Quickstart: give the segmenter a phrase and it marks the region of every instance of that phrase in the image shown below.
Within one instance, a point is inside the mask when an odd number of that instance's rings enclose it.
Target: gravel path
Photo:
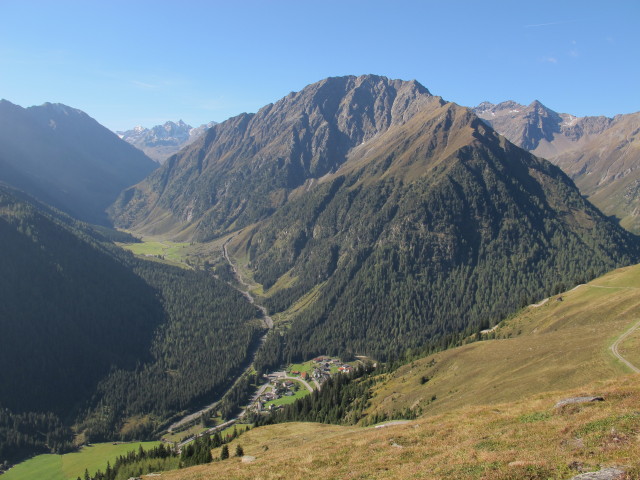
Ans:
[[[619,351],[618,348],[622,342],[636,330],[640,327],[640,321],[639,321],[627,331],[620,336],[611,346],[610,349],[614,356],[630,368],[634,373],[640,373],[640,369],[634,365],[622,356]]]

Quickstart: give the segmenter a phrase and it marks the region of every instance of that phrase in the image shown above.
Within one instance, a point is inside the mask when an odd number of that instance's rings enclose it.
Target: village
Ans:
[[[301,364],[294,364],[285,371],[278,371],[263,375],[269,381],[262,386],[254,397],[248,410],[258,413],[268,412],[283,408],[288,404],[293,403],[296,399],[304,397],[316,389],[321,389],[323,383],[327,381],[332,375],[350,373],[353,369],[352,365],[342,362],[338,359],[325,356],[321,356]]]

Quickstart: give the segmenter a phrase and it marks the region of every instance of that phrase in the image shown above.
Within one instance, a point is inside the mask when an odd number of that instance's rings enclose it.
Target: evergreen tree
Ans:
[[[226,444],[222,446],[222,447],[220,455],[220,460],[224,460],[229,458],[229,450],[227,445]]]

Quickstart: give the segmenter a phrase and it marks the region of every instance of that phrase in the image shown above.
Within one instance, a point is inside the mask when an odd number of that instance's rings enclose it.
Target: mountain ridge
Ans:
[[[638,240],[612,223],[582,197],[571,181],[558,167],[521,149],[499,135],[469,109],[443,100],[419,84],[369,75],[329,78],[303,88],[252,114],[242,114],[213,127],[202,138],[179,153],[143,182],[125,191],[110,211],[118,225],[147,234],[162,234],[185,240],[206,241],[236,233],[228,245],[231,254],[241,259],[265,293],[265,306],[291,324],[270,336],[257,362],[269,369],[286,359],[303,359],[326,353],[347,356],[357,353],[388,360],[406,349],[451,342],[452,337],[502,319],[521,304],[549,291],[556,285],[633,262],[638,254]],[[300,310],[295,304],[312,291],[317,295]]]
[[[495,105],[486,101],[473,109],[479,116],[512,142],[558,165],[572,178],[583,193],[606,214],[616,216],[624,227],[635,233],[640,233],[640,192],[637,187],[640,183],[640,130],[640,113],[622,114],[610,118],[602,116],[588,117],[577,117],[567,114],[559,114],[536,101],[528,106],[519,105],[511,100]]]
[[[162,224],[166,215],[173,217],[173,222],[187,221],[205,215],[203,222],[216,224],[222,222],[228,226],[246,211],[246,202],[258,213],[240,223],[245,225],[268,213],[279,200],[267,201],[259,196],[272,194],[286,197],[286,192],[303,184],[306,179],[322,177],[344,162],[347,151],[394,123],[400,123],[418,111],[420,102],[435,101],[428,91],[416,82],[389,81],[376,76],[330,78],[307,87],[300,92],[293,92],[274,104],[266,105],[254,114],[242,114],[215,126],[182,153],[179,161],[172,158],[168,167],[147,179],[141,187],[127,190],[110,212],[123,226],[128,227],[141,220],[135,205],[148,194],[147,186],[153,186],[155,192],[162,190],[167,200],[153,198],[154,193],[150,194],[150,202],[157,211]],[[216,176],[230,165],[234,169],[230,185],[214,187],[216,193],[198,194],[199,190],[209,189],[208,183],[216,185]],[[270,178],[276,187],[270,191],[256,192],[247,199],[244,190],[251,190],[256,175]],[[359,94],[367,111],[357,112],[365,117],[361,125],[353,120],[354,110],[358,108]],[[375,88],[381,89],[381,97],[372,104],[371,99]],[[220,196],[226,202],[240,202],[242,205],[221,205]],[[196,195],[184,202],[182,191]],[[337,100],[336,91],[349,95]],[[267,164],[268,159],[277,159],[277,165]],[[393,82],[404,88],[396,93]],[[128,212],[118,219],[128,202]],[[215,204],[212,210],[209,204],[213,198]],[[135,218],[126,218],[132,211]]]
[[[160,164],[164,163],[169,157],[184,147],[195,141],[199,137],[208,129],[218,123],[213,121],[198,127],[193,127],[180,120],[178,122],[168,121],[163,124],[148,128],[137,126],[129,130],[115,132],[119,137],[142,151],[156,162]]]
[[[122,189],[145,178],[157,165],[138,150],[121,140],[117,136],[80,110],[60,104],[47,103],[25,109],[4,99],[0,103],[0,180],[35,196],[41,200],[90,223],[109,224],[105,209],[114,200]]]

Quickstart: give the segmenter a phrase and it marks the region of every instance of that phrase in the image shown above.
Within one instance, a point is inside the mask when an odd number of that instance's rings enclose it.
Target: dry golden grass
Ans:
[[[640,328],[637,328],[619,347],[619,351],[626,359],[639,368],[640,368]],[[637,320],[640,321],[640,318]]]
[[[577,387],[599,380],[605,380],[629,373],[612,355],[608,348],[618,337],[640,319],[640,265],[617,270],[586,285],[552,298],[540,307],[528,307],[514,317],[502,323],[495,333],[501,338],[474,343],[433,355],[401,367],[385,382],[378,387],[369,412],[391,413],[406,408],[421,408],[423,413],[438,413],[463,406],[512,401],[541,392]],[[422,377],[430,379],[422,385]]]
[[[568,478],[578,473],[578,468],[588,471],[604,466],[620,465],[629,467],[632,476],[640,473],[636,468],[640,459],[640,387],[634,376],[624,378],[571,391],[546,393],[516,403],[466,407],[404,424],[379,429],[296,423],[258,428],[241,436],[228,447],[234,453],[237,442],[242,445],[246,455],[257,457],[254,463],[242,463],[239,458],[162,474],[162,479],[189,480],[220,478],[231,479],[387,479],[431,478],[436,479],[531,479]],[[589,393],[605,396],[604,402],[575,405],[559,410],[553,408],[558,400]]]
[[[245,434],[229,445],[233,453],[237,442],[243,446],[245,454],[256,457],[255,462],[243,463],[238,458],[178,471],[163,473],[162,478],[180,480],[220,478],[239,479],[457,479],[567,479],[582,471],[596,471],[601,466],[626,466],[629,479],[640,477],[640,377],[628,374],[609,352],[609,346],[640,317],[640,266],[617,270],[588,284],[554,298],[540,307],[529,307],[502,324],[496,331],[498,339],[475,343],[431,356],[403,367],[379,384],[370,411],[393,413],[407,407],[422,407],[424,416],[404,424],[381,428],[343,427],[303,423],[292,423],[259,428]],[[553,408],[559,400],[570,396],[602,395],[606,401]],[[639,336],[635,336],[629,340],[632,349]]]

